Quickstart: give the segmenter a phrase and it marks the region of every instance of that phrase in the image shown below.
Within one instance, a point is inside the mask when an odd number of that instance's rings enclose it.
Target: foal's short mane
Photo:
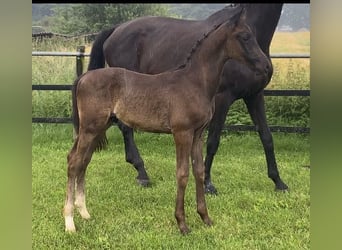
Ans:
[[[216,25],[214,25],[212,29],[203,35],[203,37],[196,41],[188,55],[184,63],[176,68],[177,69],[181,69],[185,67],[191,60],[192,57],[194,53],[202,43],[211,33],[219,28],[222,24],[221,22],[220,24]]]

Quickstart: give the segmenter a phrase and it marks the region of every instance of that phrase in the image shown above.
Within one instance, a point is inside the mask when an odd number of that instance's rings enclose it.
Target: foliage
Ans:
[[[225,4],[169,4],[169,13],[172,14],[180,16],[182,18],[187,19],[198,20],[202,20],[206,18],[213,13],[225,7],[227,5]]]
[[[167,13],[167,5],[151,4],[69,4],[67,5],[56,6],[54,9],[55,14],[51,18],[51,28],[53,32],[68,34],[82,34],[94,32],[97,32],[107,27],[111,27],[115,24],[130,20],[140,16],[154,15],[165,16]]]
[[[271,125],[290,126],[297,126],[310,127],[310,97],[304,97],[300,96],[296,97],[279,97],[265,96],[265,106],[268,123]],[[310,89],[310,69],[307,63],[308,60],[300,59],[282,59],[281,62],[278,58],[277,61],[273,61],[274,71],[271,82],[265,89],[281,89],[283,90],[287,89],[291,90],[302,89]],[[243,100],[237,100],[231,107],[227,116],[226,123],[231,125],[236,124],[252,125],[252,121]]]
[[[310,97],[272,97],[266,96],[265,99],[267,119],[270,125],[293,126],[310,126]],[[72,84],[75,77],[75,58],[69,57],[32,57],[32,84]],[[310,60],[306,59],[273,59],[274,71],[272,80],[266,89],[310,89]],[[71,104],[70,93],[66,91],[32,91],[32,117],[71,117]],[[302,40],[309,40],[309,36],[302,33],[290,33],[276,32],[272,46],[272,50],[279,54],[279,51],[288,52],[299,51],[306,54],[310,45]],[[80,39],[72,40],[57,38],[52,39],[45,39],[41,42],[33,41],[32,45],[33,50],[48,51],[75,51],[77,45],[85,43]],[[227,119],[226,124],[245,124],[249,125],[253,123],[242,100],[237,100],[230,108]],[[291,42],[292,47],[283,47],[287,40]],[[84,65],[87,66],[89,58],[87,57]],[[90,43],[86,48],[90,49]]]
[[[81,34],[82,32],[96,32],[105,27],[140,16],[145,15],[151,15],[170,16],[188,19],[200,20],[205,18],[216,11],[223,8],[226,4],[57,4],[32,4],[32,25],[38,25],[42,26],[48,31],[52,30],[58,33],[73,34]],[[279,27],[284,25],[292,27],[295,31],[301,28],[310,28],[310,4],[284,4],[282,15],[279,21]]]
[[[45,17],[49,17],[49,16],[53,15],[53,11],[51,10],[58,4],[32,4],[32,22],[36,22],[40,20]]]

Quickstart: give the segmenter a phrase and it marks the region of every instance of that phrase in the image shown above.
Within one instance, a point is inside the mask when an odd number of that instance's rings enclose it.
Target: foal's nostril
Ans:
[[[264,73],[267,74],[268,74],[268,73],[270,69],[269,65],[267,63],[264,69]]]
[[[264,71],[265,69],[265,74],[269,74],[268,73],[270,69],[270,68],[267,64],[265,68]]]

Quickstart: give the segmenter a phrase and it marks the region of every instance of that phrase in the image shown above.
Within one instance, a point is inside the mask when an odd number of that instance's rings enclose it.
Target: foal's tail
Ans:
[[[99,68],[104,68],[105,66],[105,59],[103,51],[103,47],[104,43],[106,40],[113,32],[119,25],[115,25],[114,27],[101,31],[97,36],[93,44],[90,55],[90,59],[88,67],[88,71],[91,70]]]
[[[82,75],[76,78],[72,86],[72,120],[74,128],[74,132],[76,133],[76,136],[78,136],[79,130],[79,118],[77,102],[77,98],[76,93],[77,89],[77,85],[80,79],[83,75],[82,73]]]
[[[77,86],[80,80],[84,74],[80,75],[82,76],[77,77],[77,78],[74,82],[72,88],[72,118],[74,129],[75,135],[77,139],[77,137],[79,133],[79,117],[77,101]],[[102,134],[98,135],[98,136],[96,139],[97,143],[94,150],[99,151],[106,148],[108,143],[108,140],[106,136],[105,132]]]

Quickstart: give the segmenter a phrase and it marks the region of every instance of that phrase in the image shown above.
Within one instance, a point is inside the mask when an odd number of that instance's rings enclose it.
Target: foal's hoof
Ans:
[[[73,218],[70,216],[66,216],[65,219],[65,232],[71,233],[75,233],[76,231],[75,225],[73,221]]]
[[[191,231],[187,226],[183,228],[180,228],[180,231],[182,235],[186,235],[190,233]]]
[[[213,222],[212,221],[209,217],[204,220],[203,221],[206,227],[212,227],[213,226]]]
[[[208,183],[210,184],[206,184],[205,187],[205,193],[208,194],[215,195],[219,194],[217,192],[217,190],[212,183]]]
[[[150,185],[150,181],[147,179],[137,179],[137,183],[141,186],[144,187],[148,187]]]
[[[66,227],[65,232],[68,233],[72,234],[76,233],[76,229],[75,228],[71,229],[67,229]]]

